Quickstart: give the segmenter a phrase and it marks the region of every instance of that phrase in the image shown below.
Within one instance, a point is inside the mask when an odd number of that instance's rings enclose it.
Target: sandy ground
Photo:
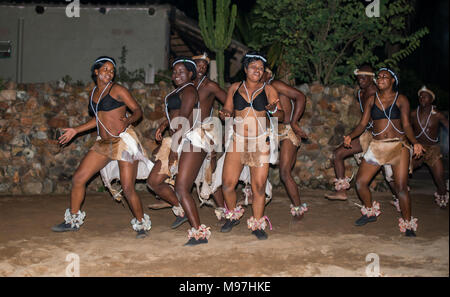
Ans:
[[[430,180],[411,181],[413,215],[420,220],[416,238],[405,238],[397,227],[399,215],[389,203],[390,193],[375,193],[374,198],[381,203],[382,213],[377,222],[361,227],[353,226],[353,222],[360,216],[359,208],[353,203],[360,203],[353,190],[348,201],[329,201],[323,198],[324,191],[301,191],[302,200],[308,204],[309,210],[301,222],[294,222],[290,216],[288,199],[283,189],[278,189],[265,211],[273,226],[268,240],[258,241],[247,228],[246,221],[251,215],[251,208],[247,208],[242,222],[229,233],[219,233],[220,226],[211,207],[200,208],[201,221],[211,227],[212,235],[208,244],[186,248],[188,222],[175,230],[169,228],[174,219],[171,209],[155,210],[146,209],[152,220],[152,228],[147,239],[136,239],[130,224],[132,216],[128,208],[114,202],[107,193],[88,194],[83,208],[88,217],[79,232],[55,233],[50,230],[51,226],[63,221],[64,212],[68,205],[68,196],[0,196],[0,276],[62,276],[75,272],[78,262],[80,276],[351,276],[367,276],[366,271],[376,273],[375,264],[379,262],[379,275],[384,276],[449,276],[449,211],[436,206],[433,199],[434,186]],[[140,193],[144,207],[155,200],[154,196],[148,193]]]

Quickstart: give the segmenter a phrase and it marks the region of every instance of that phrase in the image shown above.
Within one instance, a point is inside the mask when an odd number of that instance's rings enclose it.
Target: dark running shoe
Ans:
[[[64,222],[60,224],[52,227],[51,230],[55,232],[63,232],[74,231],[78,231],[79,229],[80,228],[72,227],[71,228],[71,224],[67,224]]]
[[[375,222],[377,220],[377,216],[373,215],[375,216],[368,217],[367,215],[362,215],[356,222],[355,220],[355,225],[358,226],[362,226],[370,222]]]
[[[195,238],[190,238],[187,243],[184,244],[184,246],[193,246],[201,244],[204,244],[208,243],[208,239],[205,238],[196,240]]]
[[[222,226],[220,231],[224,233],[230,232],[234,226],[238,225],[240,222],[240,220],[233,220],[227,219],[224,225]]]
[[[416,235],[414,231],[409,229],[406,229],[405,236],[408,237],[416,237]]]
[[[139,239],[147,237],[147,232],[144,230],[141,230],[137,231],[137,233],[136,238]]]
[[[186,215],[182,217],[178,216],[176,216],[176,220],[174,222],[171,226],[172,229],[175,229],[182,225],[184,223],[188,221],[188,219]]]
[[[256,236],[259,240],[266,240],[268,237],[267,233],[265,231],[261,229],[256,229],[258,230],[252,231],[252,234]]]

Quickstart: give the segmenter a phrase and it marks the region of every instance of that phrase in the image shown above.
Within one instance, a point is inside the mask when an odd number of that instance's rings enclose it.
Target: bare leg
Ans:
[[[359,168],[356,178],[356,189],[359,196],[362,201],[366,207],[371,208],[372,206],[372,198],[370,190],[369,185],[371,181],[379,170],[381,166],[372,165],[363,160]]]
[[[345,178],[345,166],[344,159],[358,153],[362,152],[362,148],[360,143],[358,138],[352,140],[351,144],[352,148],[346,148],[341,144],[334,152],[334,157],[333,161],[335,173],[337,179],[341,179]],[[346,189],[342,189],[334,193],[330,194],[326,194],[325,197],[331,200],[346,200],[347,198]]]
[[[279,165],[280,175],[281,179],[284,184],[289,197],[291,201],[294,206],[298,206],[301,204],[300,197],[297,184],[295,182],[292,176],[292,169],[295,164],[296,160],[297,147],[293,145],[293,144],[290,140],[286,139],[287,140],[282,141],[280,151],[280,161]]]
[[[442,162],[442,158],[433,164],[433,166],[429,167],[431,172],[433,176],[434,181],[437,187],[437,193],[440,195],[445,195],[447,191],[445,182],[444,171],[444,167]]]
[[[396,166],[392,166],[396,188],[402,215],[403,219],[409,221],[411,218],[411,206],[410,199],[407,182],[408,182],[409,155],[409,152],[406,148],[401,151],[401,160],[400,164]]]
[[[169,176],[165,174],[159,174],[162,163],[158,160],[155,164],[147,179],[147,183],[152,190],[159,196],[163,199],[168,202],[173,206],[178,206],[180,205],[177,197],[175,193],[169,185],[165,181]]]
[[[259,219],[264,216],[265,200],[265,188],[267,180],[269,167],[268,162],[261,167],[250,167],[251,179],[251,184],[253,195],[253,201],[252,205],[253,215],[255,219]]]
[[[70,210],[72,214],[77,213],[80,209],[85,196],[86,188],[86,184],[92,176],[105,167],[110,160],[109,158],[94,151],[90,150],[83,159],[74,174],[72,178],[72,185],[70,205]]]
[[[189,144],[190,147],[188,151],[183,151],[180,157],[178,170],[178,174],[176,179],[175,188],[177,196],[180,198],[181,204],[190,223],[193,228],[198,229],[200,225],[200,220],[195,202],[191,194],[191,190],[198,173],[202,165],[202,163],[206,155],[205,151],[199,152],[194,152],[191,144]]]
[[[132,162],[119,161],[120,179],[122,188],[125,196],[130,206],[132,212],[138,221],[141,221],[143,217],[143,210],[141,201],[135,190],[135,182],[137,173],[138,165],[138,161]]]

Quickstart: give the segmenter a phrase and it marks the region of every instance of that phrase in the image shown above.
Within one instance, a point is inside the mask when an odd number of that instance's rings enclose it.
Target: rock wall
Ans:
[[[74,127],[89,120],[88,103],[93,84],[83,86],[67,84],[60,81],[40,84],[17,84],[10,82],[5,83],[0,93],[0,194],[33,194],[70,193],[71,178],[81,160],[95,140],[96,131],[77,136],[69,145],[61,147],[56,140],[62,127]],[[315,84],[297,86],[307,97],[307,106],[300,124],[309,135],[308,143],[303,143],[297,154],[297,162],[293,170],[296,181],[300,187],[331,189],[330,181],[335,177],[330,161],[333,149],[342,142],[342,135],[349,132],[358,123],[360,116],[359,106],[354,97],[355,90],[346,86],[326,87]],[[155,131],[164,116],[163,99],[172,87],[164,82],[152,85],[146,85],[136,82],[131,85],[124,84],[141,106],[144,112],[143,119],[137,124],[136,129],[141,136],[141,140],[150,155],[156,145],[154,138]],[[104,191],[101,179],[97,174],[88,185],[87,191]],[[270,168],[270,181],[276,186],[280,185],[278,168]],[[349,177],[356,168],[356,163],[352,157],[346,160],[346,173]],[[137,183],[137,191],[146,191],[145,184]],[[380,184],[381,178],[377,177],[373,186]]]

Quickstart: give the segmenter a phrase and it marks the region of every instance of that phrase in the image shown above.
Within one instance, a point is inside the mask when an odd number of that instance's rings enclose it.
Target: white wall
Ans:
[[[98,7],[86,6],[80,4],[80,18],[67,18],[65,6],[46,6],[44,14],[36,14],[35,5],[17,6],[0,6],[0,40],[5,41],[10,40],[12,44],[12,53],[10,58],[0,58],[0,78],[16,80],[18,72],[18,52],[20,44],[18,38],[19,19],[23,17],[23,43],[22,82],[25,83],[42,82],[61,79],[64,75],[69,75],[75,81],[79,80],[86,81],[90,80],[90,68],[96,57],[103,55],[113,56],[118,64],[122,46],[126,46],[128,52],[125,66],[129,70],[134,70],[151,64],[157,69],[166,69],[168,56],[170,28],[168,17],[170,6],[157,6],[125,8],[115,7],[109,7],[106,14],[99,13]],[[148,7],[153,7],[156,11],[151,17],[148,13]]]

